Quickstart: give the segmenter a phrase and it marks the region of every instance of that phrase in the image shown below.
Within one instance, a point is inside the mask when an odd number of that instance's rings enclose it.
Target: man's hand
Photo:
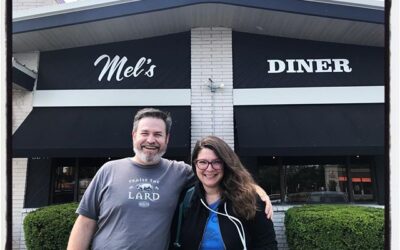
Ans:
[[[265,191],[264,189],[257,185],[254,185],[254,189],[255,188],[257,193],[263,202],[264,200],[265,204],[266,202],[265,213],[267,217],[267,218],[272,220],[273,212],[272,204],[269,197]]]

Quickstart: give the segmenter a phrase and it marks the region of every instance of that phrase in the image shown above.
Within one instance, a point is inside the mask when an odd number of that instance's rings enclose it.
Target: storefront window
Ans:
[[[326,159],[318,163],[319,159],[315,159],[314,163],[310,163],[312,158],[305,163],[301,164],[295,164],[291,163],[283,165],[283,168],[286,173],[285,177],[285,201],[291,203],[339,203],[348,201],[347,190],[347,177],[344,164],[330,164],[326,163]]]
[[[360,157],[355,157],[351,159],[350,167],[351,177],[351,181],[353,192],[354,201],[374,201],[373,179],[371,173],[371,167],[369,163],[366,159],[360,159]]]
[[[252,172],[258,184],[266,190],[271,199],[272,203],[297,203],[301,204],[308,203],[336,203],[357,202],[361,203],[375,201],[377,192],[374,180],[374,158],[365,156],[324,156],[296,157],[258,157],[256,167]]]
[[[100,158],[84,158],[79,160],[78,184],[78,201],[80,201],[83,195],[90,183],[96,173],[105,161],[105,159]]]
[[[260,158],[259,161],[258,174],[257,178],[258,180],[258,184],[266,190],[270,198],[272,203],[281,203],[280,180],[280,167],[278,161],[274,156],[269,158]]]
[[[55,161],[54,178],[54,190],[52,199],[54,203],[64,203],[74,201],[75,177],[75,170],[76,172],[75,161],[72,159],[59,159]]]
[[[73,158],[59,158],[57,159],[53,159],[53,163],[54,173],[53,177],[54,183],[52,195],[52,199],[51,200],[53,204],[60,203],[65,203],[75,201],[80,201],[84,193],[94,176],[98,170],[105,162],[109,160],[108,158],[81,158],[77,159]]]

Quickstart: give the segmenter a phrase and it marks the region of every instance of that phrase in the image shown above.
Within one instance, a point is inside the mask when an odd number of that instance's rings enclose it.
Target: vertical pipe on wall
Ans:
[[[9,96],[9,86],[8,81],[10,80],[11,76],[7,68],[7,62],[11,52],[10,51],[11,46],[7,42],[7,33],[8,29],[6,25],[6,20],[11,17],[11,13],[10,9],[11,5],[11,0],[0,1],[0,16],[2,17],[0,20],[0,81],[1,90],[0,88],[0,115],[1,113],[0,121],[0,165],[0,249],[7,249],[11,247],[11,224],[7,224],[11,218],[11,206],[6,202],[12,198],[9,198],[11,184],[7,177],[11,175],[11,164],[7,155],[10,151],[9,147],[11,144],[8,137],[10,130],[9,118],[10,106],[8,102]]]

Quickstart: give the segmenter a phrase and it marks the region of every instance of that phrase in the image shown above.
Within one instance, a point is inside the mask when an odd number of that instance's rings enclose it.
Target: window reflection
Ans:
[[[340,164],[306,164],[304,165],[284,165],[286,172],[286,202],[295,203],[339,203],[348,201],[346,183],[346,178],[345,166]]]
[[[256,174],[255,172],[257,182],[268,194],[272,203],[281,203],[281,179],[280,164],[277,157],[265,157],[258,159],[258,166]]]
[[[64,166],[60,166],[56,167],[55,172],[54,192],[53,199],[53,203],[61,203],[70,202],[74,200],[74,193],[75,181],[74,177],[75,173],[75,167],[73,166],[68,166],[62,165]]]
[[[280,181],[280,170],[279,166],[263,166],[259,169],[258,173],[259,185],[265,189],[269,196],[272,203],[274,203],[281,202]]]
[[[351,201],[360,202],[369,202],[375,200],[375,190],[371,159],[367,157],[258,157],[255,166],[254,173],[259,185],[265,189],[269,195],[272,203],[278,203],[282,202],[293,203],[339,203]],[[112,158],[58,158],[53,160],[53,180],[51,197],[50,201],[53,203],[63,203],[75,201],[80,201],[84,193],[98,170],[105,162]]]
[[[54,186],[51,200],[53,204],[71,202],[76,201],[80,201],[84,193],[98,170],[106,161],[111,160],[108,158],[58,158],[53,160],[53,166],[54,170],[53,179]]]
[[[373,201],[374,199],[373,183],[371,173],[371,169],[369,164],[367,163],[352,163],[350,167],[351,169],[351,180],[353,191],[354,201]]]

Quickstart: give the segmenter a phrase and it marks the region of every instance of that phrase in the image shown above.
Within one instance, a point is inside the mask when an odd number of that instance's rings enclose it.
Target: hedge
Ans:
[[[384,210],[379,208],[375,208],[346,205],[306,205],[299,207],[294,207],[287,210],[285,217],[285,222],[287,241],[290,250],[321,249],[334,250],[339,249],[344,250],[349,249],[384,249]]]
[[[69,204],[56,205],[40,208],[30,213],[25,217],[23,225],[25,236],[25,241],[27,248],[31,250],[48,249],[66,249],[70,233],[77,216],[75,213],[78,205],[77,203],[67,203]]]

